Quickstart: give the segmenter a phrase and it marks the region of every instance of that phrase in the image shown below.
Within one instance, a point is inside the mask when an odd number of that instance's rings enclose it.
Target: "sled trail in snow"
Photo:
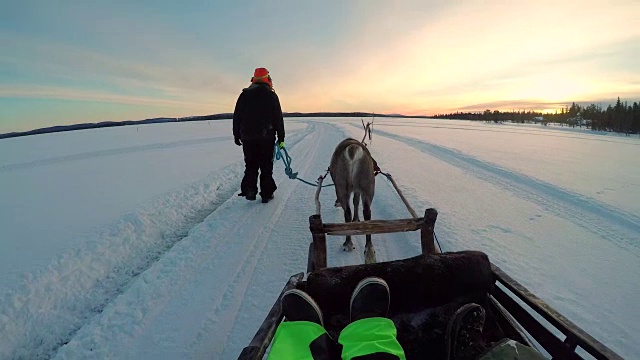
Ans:
[[[169,358],[199,356],[218,358],[234,358],[249,341],[291,274],[306,270],[308,246],[311,238],[308,228],[308,217],[315,212],[314,196],[316,188],[288,178],[283,174],[282,165],[276,164],[274,174],[278,187],[273,200],[267,204],[251,202],[236,196],[229,198],[150,268],[140,276],[91,323],[83,327],[69,343],[61,348],[58,355],[81,356],[96,348],[102,349],[105,356]],[[325,173],[334,147],[347,136],[334,125],[311,122],[309,131],[311,135],[290,146],[294,169],[307,181]],[[372,238],[380,261],[417,255],[420,248],[418,237],[410,241],[411,234],[397,234],[408,241],[385,241],[383,236]],[[373,204],[373,218],[407,217],[392,187],[383,180],[379,182]],[[341,252],[342,237],[328,237],[328,255],[330,266],[363,263],[364,237],[353,237],[357,248],[351,252]],[[326,222],[343,222],[342,210],[334,207],[335,191],[330,187],[324,189],[321,195],[323,218]],[[120,329],[121,324],[129,324],[129,329]]]
[[[406,144],[432,156],[471,173],[478,178],[500,186],[504,189],[523,199],[537,204],[559,217],[564,218],[589,231],[640,257],[640,247],[634,237],[640,227],[640,217],[609,205],[531,177],[486,162],[460,152],[419,140],[383,131],[378,129],[377,134]]]
[[[8,156],[1,173],[23,192],[5,198],[13,202],[6,219],[20,220],[23,212],[39,230],[5,221],[20,241],[27,240],[24,254],[5,247],[17,259],[3,270],[12,272],[0,289],[0,351],[0,358],[235,358],[250,341],[290,275],[306,270],[308,246],[311,240],[308,219],[315,211],[315,188],[287,178],[280,160],[275,164],[274,175],[279,188],[272,203],[249,202],[236,196],[243,170],[242,151],[230,142],[231,121],[221,121],[211,127],[197,123],[150,126],[139,132],[127,128],[51,136],[26,138],[5,148],[17,148],[29,156]],[[634,337],[640,330],[629,314],[636,313],[638,254],[630,240],[638,239],[636,205],[631,202],[636,192],[637,160],[625,155],[629,145],[598,141],[610,154],[627,156],[612,172],[575,158],[582,153],[556,152],[583,140],[560,138],[551,158],[520,147],[514,159],[486,140],[509,139],[508,145],[539,143],[523,134],[477,139],[473,131],[443,132],[419,131],[422,126],[395,119],[378,123],[370,150],[384,171],[392,174],[414,209],[421,215],[426,207],[436,207],[441,214],[435,228],[445,251],[470,249],[485,251],[491,260],[585,330],[629,358],[640,351]],[[346,137],[362,138],[361,122],[348,119],[289,120],[287,142],[294,170],[308,182],[325,173],[335,146]],[[421,253],[418,232],[373,235],[378,261],[408,258]],[[390,184],[384,177],[377,177],[372,219],[394,219],[411,217]],[[343,237],[327,236],[328,266],[363,264],[364,236],[354,236],[355,251],[342,252]],[[63,238],[68,232],[58,229],[57,237],[47,238],[45,228],[71,221],[106,227],[86,238]],[[343,223],[343,209],[333,207],[336,192],[330,187],[321,191],[322,218],[325,223]],[[61,207],[65,214],[53,218],[42,183],[61,194],[79,194]],[[84,190],[63,186],[68,174],[96,173]],[[50,147],[57,138],[58,145],[46,160],[31,145]],[[566,182],[574,173],[577,180],[594,175],[592,181]],[[488,135],[495,128],[472,124]],[[522,167],[519,155],[534,162]],[[598,197],[596,191],[606,188],[611,194]],[[93,217],[81,215],[84,208],[92,209]],[[38,200],[30,206],[20,207],[27,200]]]

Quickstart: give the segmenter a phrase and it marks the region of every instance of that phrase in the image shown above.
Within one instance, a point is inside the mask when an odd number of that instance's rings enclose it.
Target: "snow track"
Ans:
[[[597,141],[640,146],[635,139],[631,139],[618,133],[599,131],[595,131],[585,128],[584,129],[578,128],[552,126],[542,127],[540,125],[522,124],[490,124],[474,122],[470,124],[463,124],[459,121],[453,121],[455,125],[449,124],[445,121],[440,121],[437,125],[433,123],[429,124],[424,121],[402,121],[402,123],[381,120],[384,126],[399,128],[411,128],[409,129],[424,128],[455,130],[479,132],[522,134],[537,136],[554,137],[572,139],[579,139],[591,141]],[[376,124],[381,125],[380,120]]]
[[[234,199],[243,171],[243,161],[238,161],[217,171],[201,181],[176,191],[160,196],[145,206],[126,215],[104,229],[77,251],[65,254],[45,270],[34,275],[28,274],[23,286],[6,293],[0,299],[0,333],[9,335],[0,338],[0,358],[19,359],[49,358],[62,346],[70,341],[82,327],[104,311],[112,301],[134,284],[138,277],[183,239],[194,225],[200,223],[220,206],[230,199]],[[227,136],[129,147],[71,155],[20,164],[5,166],[3,170],[14,170],[71,161],[177,147],[229,140]],[[311,125],[289,137],[292,147],[313,132],[315,126]]]
[[[122,129],[112,135],[132,136],[128,141],[118,136],[99,147],[66,148],[44,160],[37,155],[6,162],[0,173],[28,175],[39,168],[59,169],[58,175],[73,167],[80,175],[121,161],[126,164],[111,175],[115,178],[129,167],[152,160],[152,164],[140,171],[171,177],[164,183],[171,184],[176,174],[194,167],[201,171],[167,190],[153,193],[155,197],[130,213],[117,212],[114,222],[88,240],[74,241],[62,257],[36,272],[30,272],[13,287],[0,290],[0,359],[77,358],[148,359],[202,358],[233,359],[248,344],[291,274],[306,271],[309,240],[308,217],[315,212],[314,187],[286,177],[281,161],[274,165],[274,175],[278,188],[271,203],[250,202],[236,195],[244,168],[238,147],[228,145],[230,125],[221,122],[212,127],[190,124],[146,128],[144,133]],[[427,134],[391,133],[397,128],[380,126],[370,150],[384,171],[391,172],[418,215],[428,207],[436,207],[441,215],[435,227],[445,251],[467,249],[483,250],[498,265],[597,338],[626,355],[640,352],[634,337],[640,330],[630,314],[636,314],[637,282],[639,216],[630,212],[543,180],[509,167],[502,167],[489,160],[430,142]],[[359,139],[363,132],[357,121],[304,119],[289,121],[287,143],[294,171],[309,182],[324,174],[335,146],[348,135]],[[378,262],[406,258],[420,254],[419,232],[373,235]],[[390,183],[379,175],[372,207],[372,219],[394,219],[411,217]],[[364,263],[364,236],[354,236],[355,251],[342,252],[343,237],[327,237],[328,265],[337,266]],[[342,209],[334,207],[335,189],[328,187],[321,192],[323,222],[344,222]],[[81,143],[92,142],[84,136],[104,137],[102,131],[71,139]],[[176,161],[191,161],[191,165],[172,169]],[[19,209],[8,213],[19,220]]]
[[[207,179],[206,183],[199,183],[157,199],[147,207],[128,214],[74,253],[65,254],[45,271],[28,278],[24,287],[6,295],[2,300],[0,308],[5,310],[0,317],[0,331],[10,336],[0,338],[0,358],[49,358],[58,347],[67,342],[80,327],[105,308],[107,304],[126,288],[130,281],[150,266],[184,236],[193,223],[199,222],[236,190],[229,183],[240,176],[241,166],[236,164],[225,168]],[[55,289],[65,289],[61,293]]]
[[[308,218],[314,211],[314,188],[298,181],[289,180],[282,172],[282,165],[276,165],[274,171],[278,189],[273,200],[268,204],[247,201],[243,198],[232,196],[189,232],[188,236],[179,242],[143,273],[94,320],[82,327],[70,341],[58,351],[57,358],[71,358],[93,356],[112,358],[235,358],[251,338],[291,274],[306,270],[309,239]],[[331,125],[311,122],[305,134],[313,133],[297,143],[290,144],[290,152],[293,157],[292,167],[306,180],[311,180],[324,173],[334,147],[346,134]],[[384,237],[373,237],[380,261],[416,255],[420,252],[419,237],[414,234],[388,235],[403,238],[386,242]],[[391,186],[380,184],[372,208],[374,218],[408,217]],[[330,264],[337,265],[360,263],[364,261],[364,237],[355,237],[357,250],[347,253],[340,250],[343,238],[329,238],[328,255]],[[321,196],[325,221],[342,222],[342,210],[334,208],[335,193],[332,188],[325,188]]]
[[[416,149],[472,174],[478,178],[497,185],[506,190],[510,191],[513,195],[537,204],[557,216],[566,219],[587,230],[640,257],[640,245],[635,237],[640,226],[640,217],[598,201],[528,176],[506,169],[455,150],[376,129],[376,134],[404,143]]]

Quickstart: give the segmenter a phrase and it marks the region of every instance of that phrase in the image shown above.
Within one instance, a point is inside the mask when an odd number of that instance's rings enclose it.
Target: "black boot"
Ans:
[[[390,292],[387,284],[383,279],[376,277],[369,277],[362,280],[356,287],[352,295],[350,304],[351,314],[351,322],[366,318],[377,317],[386,317],[388,312],[390,301]]]
[[[254,201],[256,200],[256,193],[254,192],[248,191],[245,193],[245,197],[247,200]]]
[[[458,360],[475,359],[485,351],[486,345],[482,336],[482,330],[484,326],[485,318],[485,311],[479,304],[471,303],[463,306],[454,314],[448,325],[446,336],[447,355],[446,359],[451,360]]]
[[[267,203],[275,197],[273,196],[275,195],[271,194],[266,196],[265,195],[261,195],[262,201],[262,203]]]
[[[305,292],[297,289],[292,289],[284,293],[282,299],[282,308],[284,316],[287,321],[307,321],[317,323],[324,327],[323,322],[322,314],[320,309],[316,302]]]

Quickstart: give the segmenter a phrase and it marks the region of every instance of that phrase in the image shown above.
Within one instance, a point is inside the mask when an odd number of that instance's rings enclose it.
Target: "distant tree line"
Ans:
[[[500,123],[509,121],[515,123],[540,123],[544,125],[551,123],[557,123],[565,126],[578,127],[586,127],[593,130],[608,131],[630,134],[640,134],[640,103],[635,102],[631,105],[626,102],[622,103],[619,97],[614,105],[609,105],[605,108],[599,105],[593,104],[582,106],[574,102],[570,107],[561,109],[554,114],[531,111],[511,111],[503,112],[496,110],[486,110],[482,112],[460,112],[434,115],[434,118],[445,119],[460,119]]]

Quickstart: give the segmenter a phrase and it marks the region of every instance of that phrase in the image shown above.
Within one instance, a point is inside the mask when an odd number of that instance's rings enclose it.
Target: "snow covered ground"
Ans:
[[[87,130],[0,140],[0,359],[29,358],[129,358],[142,359],[209,358],[234,359],[251,338],[291,274],[306,270],[309,215],[314,212],[314,188],[286,177],[281,162],[275,166],[276,198],[267,205],[236,197],[243,169],[241,149],[232,143],[230,120]],[[540,127],[413,119],[376,119],[371,151],[383,170],[391,173],[418,212],[432,206],[439,210],[436,232],[444,250],[478,249],[487,252],[491,260],[577,324],[624,357],[633,358],[640,353],[640,183],[640,139]],[[299,176],[312,181],[325,171],[334,146],[345,136],[362,137],[360,119],[315,119],[286,119],[287,145]],[[373,238],[379,261],[411,257],[421,252],[416,234],[391,234]],[[373,209],[373,219],[409,217],[390,184],[378,177]],[[364,239],[356,238],[357,250],[351,253],[340,252],[340,238],[330,238],[328,257],[330,266],[363,262]],[[342,211],[334,208],[332,189],[322,191],[323,219],[339,223]]]

